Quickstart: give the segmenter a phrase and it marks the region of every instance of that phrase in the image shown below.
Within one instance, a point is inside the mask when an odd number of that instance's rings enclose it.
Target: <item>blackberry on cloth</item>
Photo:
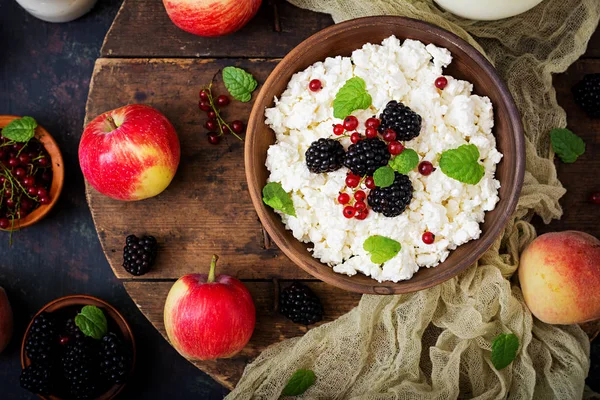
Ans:
[[[20,386],[24,389],[36,394],[43,395],[50,395],[54,389],[55,381],[55,370],[53,365],[45,360],[40,362],[36,362],[23,369],[20,376]]]
[[[590,118],[600,118],[600,73],[596,73],[594,74],[588,74],[584,76],[583,80],[576,84],[572,89],[575,101],[584,111]]]
[[[299,282],[295,282],[291,285],[280,292],[279,307],[282,314],[289,319],[298,324],[310,325],[322,320],[323,314],[323,307],[319,299],[309,287]]]
[[[106,390],[108,385],[100,381],[99,345],[97,341],[79,332],[74,335],[73,340],[70,340],[66,350],[62,357],[62,365],[63,373],[66,383],[68,392],[72,398],[79,400],[93,399]]]
[[[28,357],[33,361],[41,361],[50,359],[58,347],[59,334],[59,330],[54,316],[47,312],[43,312],[35,318],[29,331],[25,345],[25,350]]]
[[[379,133],[384,134],[387,128],[396,131],[396,140],[401,141],[407,141],[419,136],[421,128],[422,118],[421,116],[402,103],[392,100],[386,106],[384,110],[380,115],[381,123],[378,128]]]
[[[344,159],[344,166],[351,170],[352,173],[358,176],[372,175],[378,168],[387,165],[391,156],[388,150],[387,144],[379,138],[363,139],[355,144],[350,145]]]
[[[113,333],[109,333],[102,338],[100,357],[101,359],[100,369],[102,374],[107,381],[114,384],[120,384],[125,383],[131,364],[131,357],[129,353],[129,348]]]
[[[314,173],[321,173],[332,172],[339,169],[343,164],[345,152],[343,147],[338,140],[322,138],[313,142],[305,153],[306,163],[309,170]]]
[[[126,271],[135,276],[143,275],[149,271],[155,260],[158,248],[156,239],[152,236],[143,236],[141,239],[134,235],[129,235],[126,239],[126,244],[124,248],[123,258],[124,258],[123,266]]]
[[[413,189],[412,184],[408,176],[395,172],[395,176],[393,184],[387,187],[377,187],[371,190],[368,196],[368,202],[374,212],[382,213],[385,217],[395,217],[403,213],[412,200]]]

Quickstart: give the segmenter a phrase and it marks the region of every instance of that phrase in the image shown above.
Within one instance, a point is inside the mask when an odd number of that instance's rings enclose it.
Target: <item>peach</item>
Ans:
[[[6,293],[4,289],[0,286],[0,354],[6,348],[12,336],[13,330],[13,317],[11,307]]]
[[[525,302],[533,314],[541,321],[552,324],[565,324],[580,323],[593,320],[600,319],[600,240],[586,233],[575,231],[565,231],[544,234],[535,239],[520,256],[519,277]]]

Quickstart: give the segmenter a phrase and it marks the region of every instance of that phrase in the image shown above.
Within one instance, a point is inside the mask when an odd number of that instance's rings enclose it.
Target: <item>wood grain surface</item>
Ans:
[[[236,276],[245,281],[253,296],[257,309],[257,328],[251,341],[241,354],[231,359],[212,362],[192,362],[228,388],[232,388],[238,381],[246,364],[270,344],[305,333],[307,328],[288,322],[275,311],[276,292],[295,278],[305,280],[325,302],[326,320],[332,320],[350,310],[358,303],[360,296],[316,281],[294,265],[272,244],[262,229],[248,195],[243,166],[243,144],[231,137],[216,147],[207,143],[204,123],[207,117],[197,109],[198,91],[220,69],[228,65],[237,65],[252,72],[261,84],[284,55],[305,38],[332,23],[330,16],[303,11],[285,3],[277,2],[280,32],[276,32],[273,4],[265,1],[257,17],[238,33],[222,38],[200,38],[177,29],[169,20],[160,0],[126,0],[107,36],[93,75],[86,110],[86,123],[102,112],[130,103],[147,103],[159,109],[172,121],[180,136],[182,147],[182,161],[175,179],[167,191],[155,198],[135,203],[117,202],[102,196],[87,185],[87,197],[102,246],[111,266],[140,310],[164,336],[163,307],[167,293],[173,282],[183,274],[206,271],[212,253],[221,255],[220,272]],[[569,127],[586,141],[588,150],[578,163],[567,165],[557,162],[559,177],[569,192],[562,201],[566,213],[561,220],[544,226],[539,219],[533,219],[540,232],[570,229],[583,230],[600,238],[600,208],[589,203],[589,192],[600,190],[600,183],[593,171],[598,171],[599,161],[593,156],[600,151],[599,122],[590,121],[573,103],[569,88],[586,73],[600,72],[600,60],[582,59],[555,80],[559,101],[569,115]],[[152,272],[140,278],[133,278],[121,268],[124,237],[129,233],[154,234],[161,242],[160,255]],[[233,102],[223,110],[228,120],[241,119],[246,123],[252,103]],[[585,57],[600,57],[600,33],[596,31]],[[586,326],[591,338],[599,330],[598,323]],[[217,81],[216,92],[225,93],[221,83]]]

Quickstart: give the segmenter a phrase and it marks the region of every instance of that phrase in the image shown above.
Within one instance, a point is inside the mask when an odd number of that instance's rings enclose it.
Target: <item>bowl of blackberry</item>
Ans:
[[[21,357],[22,371],[20,377],[20,384],[22,388],[36,394],[41,398],[51,400],[89,399],[106,400],[115,398],[123,389],[134,370],[136,350],[135,342],[131,329],[122,315],[109,304],[100,299],[85,295],[73,295],[57,299],[49,303],[36,314],[30,323],[24,336],[21,349]]]
[[[0,230],[13,231],[35,224],[47,215],[55,204],[62,190],[64,179],[64,167],[61,153],[52,136],[31,117],[22,117],[3,115],[0,119]]]

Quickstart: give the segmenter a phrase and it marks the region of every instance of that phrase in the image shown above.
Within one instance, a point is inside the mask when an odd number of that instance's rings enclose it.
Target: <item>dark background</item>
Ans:
[[[64,190],[55,209],[45,220],[14,235],[13,247],[9,247],[9,233],[0,232],[0,285],[6,289],[15,315],[15,332],[9,347],[0,357],[0,399],[5,400],[38,398],[19,388],[20,344],[25,329],[31,317],[49,301],[65,295],[83,293],[99,297],[114,305],[130,323],[137,341],[138,353],[135,377],[127,386],[119,399],[221,399],[229,392],[184,359],[169,345],[139,311],[111,270],[102,252],[85,198],[84,183],[78,164],[77,151],[83,124],[90,77],[104,37],[123,0],[99,0],[92,12],[73,22],[62,24],[47,23],[30,16],[13,0],[0,0],[0,114],[28,115],[33,117],[53,135],[63,153],[66,173]]]

